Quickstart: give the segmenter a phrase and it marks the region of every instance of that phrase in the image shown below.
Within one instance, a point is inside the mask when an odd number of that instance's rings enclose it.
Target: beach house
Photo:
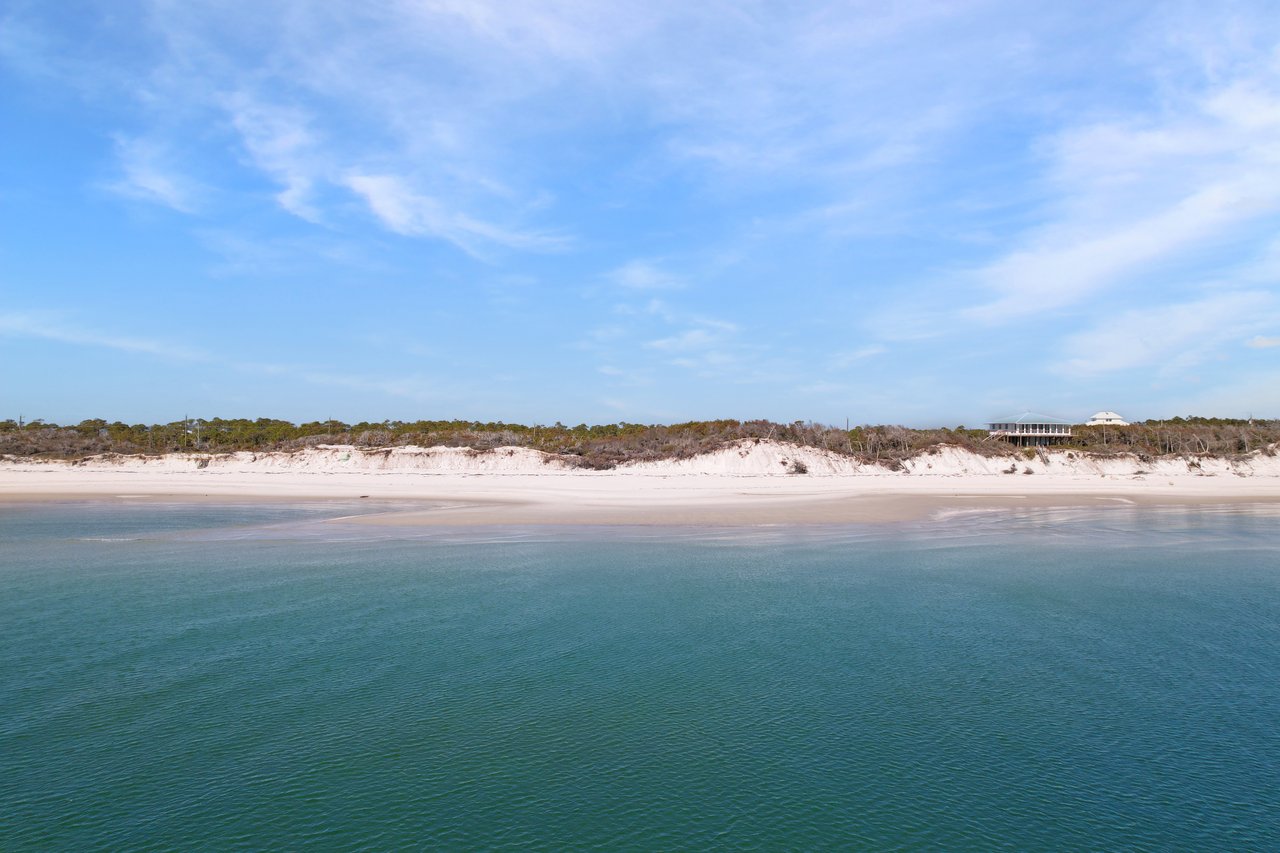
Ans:
[[[1071,422],[1029,412],[1025,412],[1020,415],[997,420],[989,424],[989,435],[1021,446],[1044,446],[1063,441],[1071,437]]]
[[[1086,423],[1087,426],[1127,426],[1130,424],[1122,418],[1119,414],[1111,411],[1101,411],[1094,414]]]

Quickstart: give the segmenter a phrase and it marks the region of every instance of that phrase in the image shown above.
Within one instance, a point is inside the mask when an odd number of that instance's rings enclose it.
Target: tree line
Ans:
[[[1009,445],[989,437],[987,431],[963,427],[916,429],[893,425],[862,425],[846,429],[804,421],[781,423],[764,420],[739,421],[730,419],[669,424],[532,425],[454,420],[385,421],[348,424],[334,419],[296,424],[280,419],[212,419],[183,419],[164,424],[128,424],[92,418],[73,425],[0,420],[0,454],[31,458],[76,459],[101,454],[159,454],[179,452],[291,451],[322,444],[348,444],[361,447],[440,446],[485,450],[505,446],[526,447],[567,457],[570,462],[586,468],[609,469],[623,462],[688,458],[742,439],[772,439],[897,467],[904,461],[947,444],[988,456],[1004,456],[1013,452]],[[1133,453],[1143,458],[1242,455],[1258,450],[1273,454],[1280,439],[1280,420],[1182,417],[1123,426],[1075,426],[1070,441],[1057,446],[1095,454]]]

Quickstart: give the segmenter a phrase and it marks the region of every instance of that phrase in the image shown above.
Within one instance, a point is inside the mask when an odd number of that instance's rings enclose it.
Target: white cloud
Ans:
[[[162,340],[118,334],[84,328],[66,322],[49,312],[0,312],[0,335],[47,340],[77,346],[106,349],[175,361],[216,365],[246,373],[275,375],[314,384],[382,394],[421,401],[434,398],[435,385],[417,377],[375,377],[323,371],[312,368],[250,361],[226,360],[207,351]]]
[[[999,323],[1068,306],[1102,290],[1126,285],[1166,264],[1212,247],[1243,225],[1280,214],[1280,73],[1258,70],[1259,80],[1239,80],[1215,87],[1170,109],[1171,114],[1135,121],[1094,124],[1062,131],[1050,146],[1050,189],[1055,195],[1052,220],[1024,237],[1021,245],[974,272],[972,278],[995,298],[963,312],[970,320]]]
[[[1246,346],[1258,349],[1265,349],[1269,348],[1280,347],[1280,336],[1266,336],[1258,335],[1246,341]]]
[[[635,387],[652,385],[654,381],[652,373],[648,368],[622,368],[609,364],[597,366],[597,372],[609,378],[611,387],[624,386]]]
[[[629,262],[611,271],[607,277],[617,286],[634,290],[665,290],[682,288],[685,283],[682,279],[662,269],[652,262],[638,259]]]
[[[833,369],[845,369],[858,362],[887,352],[887,347],[877,344],[870,344],[854,350],[835,354],[832,358],[830,364]]]
[[[267,237],[245,234],[231,228],[198,230],[196,234],[203,246],[222,259],[208,268],[212,275],[223,276],[292,277],[334,267],[358,268],[365,273],[381,273],[388,269],[384,261],[372,259],[362,247],[350,240],[332,236],[306,235],[299,237]]]
[[[546,195],[538,161],[557,157],[563,139],[621,122],[653,137],[636,158],[659,172],[695,164],[682,178],[733,190],[744,180],[818,187],[834,206],[867,197],[867,185],[925,162],[974,109],[1014,85],[1038,39],[1050,39],[1054,15],[936,3],[911,3],[909,9],[862,3],[797,8],[663,0],[594,4],[568,0],[523,5],[485,0],[405,0],[372,6],[237,0],[214,4],[153,1],[134,35],[143,45],[123,70],[118,56],[101,57],[101,75],[117,79],[150,116],[150,132],[170,140],[177,151],[207,136],[211,115],[235,128],[252,167],[282,187],[276,201],[290,213],[334,226],[322,189],[346,175],[404,175],[431,172],[415,189],[451,216],[493,220],[486,203],[505,196],[526,211]],[[1013,40],[991,23],[1010,15],[1024,32]]]
[[[121,179],[110,184],[108,188],[124,196],[161,205],[183,213],[196,213],[199,187],[180,172],[173,162],[176,158],[161,144],[153,140],[118,136],[115,141],[117,158],[123,175]]]
[[[967,317],[997,323],[1070,305],[1101,289],[1144,271],[1148,266],[1181,254],[1212,238],[1221,235],[1228,226],[1280,206],[1280,180],[1270,189],[1259,187],[1256,180],[1242,179],[1238,182],[1203,187],[1167,209],[1128,224],[1117,231],[1088,234],[1075,239],[1051,235],[1042,236],[1033,247],[1012,253],[982,270],[978,276],[985,285],[1002,294],[994,301],[966,311]]]
[[[739,326],[732,322],[716,318],[678,310],[658,300],[651,300],[646,313],[661,319],[668,326],[677,327],[672,334],[646,341],[643,345],[643,349],[660,353],[666,364],[687,371],[703,379],[716,378],[737,381],[751,373],[751,364],[758,359],[762,347],[745,344],[739,339]]]
[[[629,8],[617,4],[604,15],[599,5],[574,2],[550,2],[514,5],[483,0],[427,0],[427,2],[399,4],[408,20],[420,34],[454,30],[449,23],[460,23],[471,39],[460,40],[486,43],[519,62],[533,61],[541,65],[549,57],[563,62],[578,63],[595,61],[615,44],[635,36],[637,30],[645,28],[645,6]]]
[[[1280,315],[1275,297],[1263,291],[1218,293],[1199,300],[1128,312],[1104,320],[1093,329],[1070,336],[1066,341],[1062,360],[1054,365],[1055,372],[1069,376],[1090,376],[1142,367],[1178,370],[1202,362],[1225,345],[1240,340],[1242,334],[1260,325],[1273,323]]]
[[[1280,78],[1274,11],[1265,3],[1100,6],[1090,11],[1005,0],[977,2],[767,4],[550,0],[529,5],[487,0],[395,0],[380,4],[141,0],[142,14],[70,18],[32,2],[5,13],[22,27],[0,27],[0,52],[48,88],[57,63],[93,67],[104,81],[96,90],[60,83],[90,105],[83,128],[127,128],[118,145],[121,193],[189,212],[236,217],[200,227],[226,234],[231,269],[283,270],[295,247],[371,237],[368,252],[403,270],[428,257],[433,273],[509,303],[512,294],[398,240],[388,247],[385,232],[446,244],[543,282],[525,303],[540,339],[570,340],[601,318],[584,317],[583,286],[636,303],[607,319],[627,326],[611,341],[588,339],[597,364],[650,366],[659,382],[671,364],[768,364],[791,378],[822,368],[912,371],[924,347],[888,364],[870,342],[922,337],[950,335],[954,352],[978,350],[979,325],[1043,317],[987,337],[994,360],[1036,334],[1039,352],[1053,354],[1064,313],[1081,332],[1067,350],[1097,375],[1089,353],[1072,350],[1089,334],[1141,364],[1161,364],[1171,347],[1144,329],[1145,350],[1131,350],[1103,313],[1143,304],[1158,318],[1171,301],[1195,305],[1191,284],[1213,278],[1226,293],[1275,289],[1275,257],[1248,275],[1232,266],[1256,252],[1280,214]],[[819,333],[808,341],[779,316],[801,310],[805,330],[863,323],[843,344]],[[511,255],[564,248],[569,234],[582,255],[563,265]],[[1277,328],[1229,325],[1235,337],[1215,345],[1242,358],[1241,341]],[[931,314],[912,318],[884,318],[896,297]],[[482,336],[496,327],[482,299],[468,320]],[[704,260],[716,251],[735,251],[733,279]],[[247,223],[278,242],[236,241]],[[281,222],[276,208],[324,227]],[[740,316],[745,330],[698,312]],[[411,275],[379,277],[395,290]],[[960,246],[960,233],[984,236]]]
[[[311,199],[318,166],[313,161],[317,142],[310,128],[311,121],[303,111],[272,106],[258,102],[244,92],[225,100],[225,105],[248,153],[256,165],[284,188],[275,197],[281,207],[290,213],[308,221],[319,222],[321,215]]]
[[[67,323],[54,314],[39,312],[27,313],[0,313],[0,334],[48,340],[80,346],[96,347],[186,361],[210,361],[211,357],[203,351],[166,341],[100,332],[79,327]]]
[[[555,251],[564,248],[566,241],[563,237],[544,233],[509,230],[448,209],[439,200],[415,191],[405,179],[391,175],[352,174],[345,179],[346,186],[365,201],[376,218],[391,231],[406,236],[430,236],[448,241],[475,257],[481,257],[484,247],[495,245],[507,248],[541,251]]]
[[[701,328],[687,330],[676,335],[650,341],[645,345],[650,348],[670,352],[681,352],[705,349],[716,344],[719,339],[711,331]]]

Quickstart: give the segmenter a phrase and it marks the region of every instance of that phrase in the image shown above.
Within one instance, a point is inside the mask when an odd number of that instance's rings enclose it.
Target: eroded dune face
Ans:
[[[1236,459],[1194,457],[1147,460],[1128,455],[1102,457],[1063,450],[1019,451],[988,458],[954,446],[942,446],[903,462],[866,462],[818,448],[802,447],[776,441],[749,439],[730,444],[711,452],[687,458],[624,463],[611,471],[591,471],[578,467],[572,457],[559,456],[528,448],[506,447],[482,451],[465,448],[412,446],[370,449],[344,445],[322,445],[291,452],[239,452],[220,454],[179,453],[154,456],[106,455],[68,462],[5,458],[0,463],[11,470],[63,468],[100,470],[170,472],[233,472],[483,474],[537,475],[550,474],[657,476],[701,475],[740,476],[873,477],[952,477],[1030,474],[1053,478],[1070,477],[1129,478],[1280,477],[1280,457],[1271,448]]]

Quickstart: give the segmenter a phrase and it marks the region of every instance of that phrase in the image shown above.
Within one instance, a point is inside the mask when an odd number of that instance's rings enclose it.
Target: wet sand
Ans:
[[[0,502],[100,500],[174,502],[336,502],[368,501],[368,512],[343,519],[357,524],[416,526],[525,525],[747,525],[867,523],[918,520],[961,513],[1054,507],[1109,507],[1265,504],[1280,506],[1280,479],[1271,477],[1229,478],[1008,477],[995,475],[786,477],[763,475],[630,476],[624,473],[486,474],[163,472],[114,471],[70,467],[39,470],[0,470]]]

